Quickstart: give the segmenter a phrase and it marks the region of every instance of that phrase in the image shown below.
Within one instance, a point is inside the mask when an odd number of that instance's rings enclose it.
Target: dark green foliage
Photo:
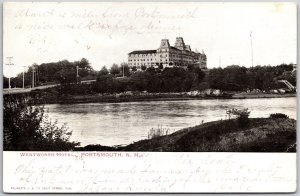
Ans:
[[[283,118],[288,119],[289,118],[286,114],[280,113],[272,113],[274,114],[270,114],[270,118]]]
[[[228,110],[227,109],[226,113],[228,117],[228,119],[231,119],[232,116],[237,118],[237,122],[240,128],[241,127],[247,127],[249,123],[249,119],[250,111],[248,111],[248,108],[242,109],[237,109],[233,108]]]
[[[81,78],[89,76],[95,76],[95,72],[90,65],[87,59],[83,58],[79,61],[69,62],[68,60],[64,60],[56,62],[48,63],[43,63],[39,65],[34,64],[27,69],[24,73],[25,87],[30,87],[32,84],[32,74],[33,76],[32,70],[35,69],[35,86],[56,83],[76,83],[77,79],[77,71],[76,67],[78,66],[78,73]],[[18,77],[11,78],[11,87],[23,87],[23,73],[21,73],[16,76]],[[8,88],[8,83],[4,82],[4,88]]]
[[[87,84],[65,84],[57,87],[58,91],[58,95],[60,96],[65,94],[72,95],[77,95],[92,94],[94,93],[91,85]]]
[[[137,71],[126,78],[117,78],[112,75],[107,75],[99,74],[96,82],[92,86],[92,91],[95,93],[116,93],[128,91],[136,91],[159,92],[179,92],[190,91],[193,87],[197,87],[203,79],[205,75],[200,69],[195,69],[192,71],[188,71],[182,68],[178,67],[170,68],[166,68],[162,71],[153,67],[149,67],[146,71]],[[82,91],[83,95],[86,91]],[[66,89],[67,92],[71,90]],[[126,73],[126,69],[124,72]]]
[[[240,127],[247,127],[249,123],[249,115],[245,114],[240,114],[242,115],[238,116],[237,120]]]
[[[181,151],[180,149],[185,149],[183,150],[187,152],[190,151],[195,151],[195,147],[205,143],[210,143],[212,144],[217,142],[220,140],[220,136],[225,133],[233,132],[239,129],[239,128],[235,120],[229,120],[225,121],[222,121],[218,123],[211,124],[208,129],[205,127],[199,131],[193,131],[189,134],[187,134],[179,139],[175,144],[175,148]],[[203,148],[205,148],[204,145]]]
[[[135,66],[134,66],[130,69],[132,69],[132,72],[136,72],[137,71],[137,67]]]
[[[127,63],[121,63],[120,68],[121,71],[120,72],[122,75],[123,77],[123,70],[124,72],[124,76],[130,76],[130,69]]]
[[[237,145],[236,147],[239,151],[240,152],[296,152],[296,147],[292,145],[295,144],[296,140],[296,131],[292,132],[288,131],[284,131],[280,132],[277,132],[273,134],[267,134],[267,138],[259,138],[258,140],[250,142],[246,144],[242,145]]]
[[[283,64],[276,66],[257,66],[253,68],[248,68],[242,67],[235,65],[229,66],[225,68],[214,68],[210,70],[207,78],[210,88],[218,89],[226,91],[241,91],[249,89],[253,89],[268,90],[273,89],[278,87],[278,80],[283,79],[287,80],[296,86],[296,75],[291,74],[291,70],[294,68],[292,64],[289,65]]]
[[[105,67],[107,66],[103,66],[99,72],[99,75],[108,75],[109,72],[107,68]]]
[[[56,122],[52,123],[45,113],[43,106],[33,106],[32,98],[30,96],[20,95],[5,95],[4,98],[4,106],[3,110],[4,120],[4,150],[25,151],[41,151],[46,150],[57,151],[61,150],[65,151],[74,149],[75,146],[79,145],[79,143],[68,141],[72,133],[64,126],[58,127]]]
[[[117,93],[127,91],[129,90],[129,79],[127,78],[116,78],[111,75],[108,75],[102,76],[101,75],[97,77],[97,81],[96,82],[92,84],[92,91],[95,93]]]
[[[147,68],[145,65],[142,65],[141,68],[141,70],[145,71]]]
[[[120,67],[116,64],[113,64],[111,68],[110,69],[110,73],[114,75],[119,74],[121,70],[120,71]]]

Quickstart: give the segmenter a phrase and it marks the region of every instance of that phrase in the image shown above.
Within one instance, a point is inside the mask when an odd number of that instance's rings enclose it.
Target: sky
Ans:
[[[88,3],[70,2],[59,3],[31,2],[5,2],[4,6],[3,37],[3,72],[5,76],[13,77],[35,63],[39,64],[63,60],[76,61],[82,58],[87,58],[95,70],[100,70],[102,66],[110,67],[114,63],[127,62],[127,54],[134,50],[158,49],[161,39],[169,39],[170,44],[174,45],[176,37],[183,37],[185,43],[190,45],[192,50],[204,51],[207,56],[207,68],[224,67],[234,64],[248,67],[252,65],[250,33],[252,35],[253,65],[277,65],[283,63],[297,63],[297,26],[296,3],[211,3],[191,2],[187,3],[181,2],[166,3],[148,2],[119,3],[97,2]]]

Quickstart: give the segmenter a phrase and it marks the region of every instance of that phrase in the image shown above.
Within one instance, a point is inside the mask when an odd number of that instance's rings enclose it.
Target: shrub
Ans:
[[[270,118],[283,118],[288,119],[289,118],[286,114],[280,113],[272,113],[274,114],[270,114]]]
[[[44,106],[33,106],[31,102],[31,98],[23,96],[15,95],[9,95],[4,97],[4,142],[4,150],[24,151],[39,151],[44,150],[59,151],[64,150],[62,151],[73,150],[79,143],[69,141],[72,132],[68,130],[66,126],[58,127],[56,122],[52,123],[45,114]]]
[[[244,127],[248,126],[249,122],[249,114],[242,114],[237,118],[238,124],[240,127]]]
[[[226,112],[229,117],[229,120],[231,116],[235,116],[237,119],[237,120],[239,127],[244,127],[248,126],[249,122],[249,119],[250,111],[248,111],[248,108],[242,109],[238,109],[232,108],[234,109],[229,110]]]
[[[169,129],[157,126],[159,127],[155,128],[151,128],[149,132],[148,133],[148,139],[150,139],[158,137],[165,135],[168,135]]]

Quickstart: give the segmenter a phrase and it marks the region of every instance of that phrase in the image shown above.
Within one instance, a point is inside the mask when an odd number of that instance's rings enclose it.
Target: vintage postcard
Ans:
[[[3,11],[3,191],[9,193],[178,193],[295,192],[297,179],[296,156],[296,119],[297,34],[297,4],[289,2],[263,3],[142,2],[4,2]]]

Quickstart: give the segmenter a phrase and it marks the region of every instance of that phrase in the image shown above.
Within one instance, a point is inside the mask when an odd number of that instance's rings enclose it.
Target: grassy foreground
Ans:
[[[204,124],[193,127],[180,130],[172,134],[158,137],[152,139],[142,140],[123,147],[110,147],[98,145],[90,145],[76,149],[78,150],[103,151],[139,151],[182,152],[296,152],[296,120],[292,119],[276,118],[251,118],[248,125],[244,127],[239,126],[236,120],[225,120],[209,122]]]

